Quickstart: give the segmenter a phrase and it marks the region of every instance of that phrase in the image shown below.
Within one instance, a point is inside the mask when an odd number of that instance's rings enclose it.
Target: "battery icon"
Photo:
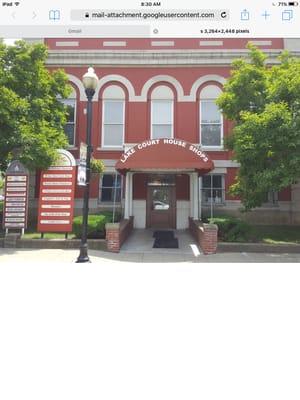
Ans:
[[[289,1],[288,6],[297,6],[298,4],[298,2],[290,2]]]

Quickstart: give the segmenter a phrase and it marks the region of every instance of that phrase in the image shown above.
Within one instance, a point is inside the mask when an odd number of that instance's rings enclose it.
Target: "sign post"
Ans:
[[[73,221],[75,183],[76,163],[72,154],[64,150],[58,150],[59,160],[57,163],[41,173],[39,200],[38,217],[38,225],[37,230],[42,234],[46,232],[62,232],[67,233],[72,231]]]
[[[16,160],[11,162],[7,169],[5,179],[4,202],[3,227],[6,231],[6,235],[9,229],[16,229],[21,230],[23,235],[27,226],[28,216],[28,205],[29,171],[18,161]]]

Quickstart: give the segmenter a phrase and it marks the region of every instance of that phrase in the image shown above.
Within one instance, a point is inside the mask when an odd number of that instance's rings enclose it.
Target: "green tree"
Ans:
[[[67,141],[64,131],[67,113],[66,108],[58,99],[68,97],[71,91],[67,76],[63,70],[49,72],[44,65],[47,58],[47,48],[42,44],[36,44],[30,45],[23,41],[17,41],[14,46],[7,46],[0,41],[0,169],[5,170],[8,164],[17,154],[19,159],[30,169],[41,168],[46,168],[56,159],[56,149],[67,147]]]
[[[266,55],[252,45],[249,45],[250,53],[250,60],[240,59],[233,62],[231,75],[224,87],[224,91],[216,102],[228,119],[233,120],[235,124],[231,134],[225,142],[228,148],[233,151],[233,158],[241,164],[236,181],[230,188],[231,194],[239,196],[246,210],[259,206],[265,201],[266,193],[273,190],[279,191],[300,179],[300,61],[290,56],[287,52],[283,52],[278,59],[279,63],[270,67],[266,63]]]

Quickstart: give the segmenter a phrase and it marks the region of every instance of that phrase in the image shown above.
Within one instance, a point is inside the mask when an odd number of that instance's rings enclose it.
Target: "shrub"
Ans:
[[[0,201],[0,213],[4,212],[3,211],[3,208],[4,202],[2,201]]]
[[[88,219],[87,236],[89,238],[105,238],[105,224],[112,221],[113,214],[112,211],[105,211],[98,214],[93,214],[89,215]],[[81,238],[82,230],[82,216],[78,216],[73,219],[73,231],[76,238]],[[115,213],[115,222],[120,220],[120,213]]]
[[[98,159],[91,158],[90,162],[91,170],[92,173],[96,173],[101,174],[104,170],[105,169],[103,161]]]
[[[106,222],[113,222],[113,212],[111,211],[102,211],[98,214],[100,215],[104,215],[105,216],[107,220]],[[119,222],[121,218],[121,213],[119,211],[115,211],[114,218],[114,222]]]
[[[223,216],[221,217],[209,218],[209,222],[218,225],[218,237],[222,240],[226,242],[244,242],[249,240],[251,233],[251,229],[250,225],[246,222],[238,218],[227,216]]]
[[[87,236],[89,238],[104,238],[105,236],[105,229],[106,217],[103,215],[89,215],[88,219]],[[78,216],[73,219],[73,231],[76,237],[77,238],[81,238],[82,228],[82,216]]]

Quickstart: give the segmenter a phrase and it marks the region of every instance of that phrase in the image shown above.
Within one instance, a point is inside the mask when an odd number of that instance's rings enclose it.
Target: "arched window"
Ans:
[[[156,87],[152,92],[151,95],[151,139],[166,138],[172,138],[174,135],[174,128],[173,124],[174,118],[174,92],[167,86],[164,85]]]
[[[116,85],[110,85],[104,90],[103,95],[102,123],[102,147],[118,148],[122,148],[124,141],[125,112],[125,94],[122,88]]]
[[[218,86],[214,85],[208,85],[201,90],[200,97],[200,142],[201,146],[206,147],[219,148],[223,146],[223,118],[221,112],[216,104],[216,100],[222,92]]]
[[[76,92],[74,89],[67,99],[61,99],[60,97],[60,101],[66,106],[67,110],[67,122],[64,128],[66,136],[67,136],[69,144],[71,147],[75,146],[76,122]]]

